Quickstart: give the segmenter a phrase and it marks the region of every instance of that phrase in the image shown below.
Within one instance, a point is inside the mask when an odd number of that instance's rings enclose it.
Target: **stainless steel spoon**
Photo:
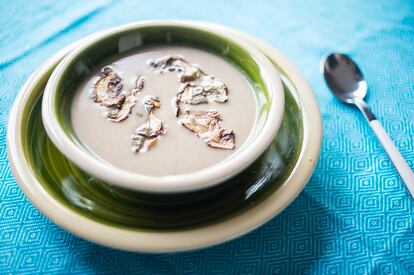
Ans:
[[[362,73],[358,67],[348,55],[334,53],[322,59],[322,72],[329,88],[338,99],[343,102],[356,105],[363,114],[393,163],[395,167],[413,198],[414,198],[414,174],[405,160],[384,129],[381,124],[376,118],[364,100],[363,100],[367,93],[368,87]]]

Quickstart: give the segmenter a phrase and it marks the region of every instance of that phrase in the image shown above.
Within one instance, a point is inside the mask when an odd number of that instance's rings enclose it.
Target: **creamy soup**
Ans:
[[[99,66],[84,83],[79,86],[74,97],[71,111],[72,123],[76,133],[85,146],[105,161],[119,168],[136,173],[155,176],[173,175],[193,172],[217,164],[235,153],[247,139],[255,122],[256,114],[255,96],[249,83],[243,74],[225,59],[208,52],[193,48],[178,46],[165,46],[148,48],[106,61]],[[112,89],[109,95],[98,91],[99,86]],[[210,84],[218,89],[208,90]],[[109,80],[104,77],[113,76]]]

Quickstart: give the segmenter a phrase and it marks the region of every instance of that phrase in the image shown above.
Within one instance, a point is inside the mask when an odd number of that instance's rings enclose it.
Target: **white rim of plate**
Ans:
[[[247,233],[255,229],[277,215],[291,203],[303,189],[313,172],[319,157],[322,137],[322,126],[320,112],[315,98],[306,80],[290,61],[281,53],[266,43],[255,38],[235,30],[209,23],[189,21],[193,23],[220,28],[230,35],[241,37],[253,43],[284,70],[297,89],[301,101],[304,123],[304,144],[293,172],[283,185],[258,204],[239,214],[217,223],[193,229],[186,229],[170,232],[135,230],[112,226],[91,220],[65,206],[47,192],[36,179],[26,163],[23,151],[20,142],[21,138],[20,127],[22,114],[20,106],[24,105],[29,95],[29,91],[33,86],[57,59],[61,59],[64,55],[74,47],[90,39],[93,35],[83,39],[63,49],[51,58],[36,71],[26,82],[17,96],[11,111],[8,125],[7,144],[7,149],[11,167],[18,183],[25,194],[37,208],[56,224],[84,239],[109,247],[131,251],[156,253],[185,251],[204,248],[231,240]]]

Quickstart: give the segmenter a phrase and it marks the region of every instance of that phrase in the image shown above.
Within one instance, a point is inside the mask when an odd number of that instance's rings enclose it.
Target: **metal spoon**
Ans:
[[[407,163],[382,126],[371,111],[366,103],[363,99],[366,96],[368,88],[367,83],[364,79],[362,72],[348,55],[334,53],[322,59],[322,70],[326,83],[335,96],[341,101],[347,103],[356,105],[364,115],[391,160],[413,198],[414,198],[414,174]]]

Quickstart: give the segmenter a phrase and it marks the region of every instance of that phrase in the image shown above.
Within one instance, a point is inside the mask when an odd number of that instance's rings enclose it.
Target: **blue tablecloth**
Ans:
[[[414,166],[414,3],[410,1],[331,1],[327,0],[303,1],[224,1],[220,0],[198,1],[32,1],[3,1],[0,5],[0,260],[0,273],[16,272],[79,273],[122,273],[127,272],[157,274],[214,273],[255,274],[288,273],[335,273],[414,274],[414,204],[388,158],[362,116],[354,109],[337,102],[327,90],[319,71],[320,56],[333,51],[347,52],[357,60],[364,72],[370,87],[368,102],[413,169]],[[175,254],[150,255],[112,250],[78,238],[58,227],[36,210],[19,189],[11,172],[6,154],[6,125],[9,111],[17,92],[27,78],[44,60],[69,43],[93,32],[132,21],[163,18],[192,19],[209,21],[230,26],[261,38],[281,50],[298,66],[310,83],[318,100],[322,114],[324,135],[321,157],[314,174],[305,189],[291,205],[272,221],[246,236],[222,245],[194,252]]]

